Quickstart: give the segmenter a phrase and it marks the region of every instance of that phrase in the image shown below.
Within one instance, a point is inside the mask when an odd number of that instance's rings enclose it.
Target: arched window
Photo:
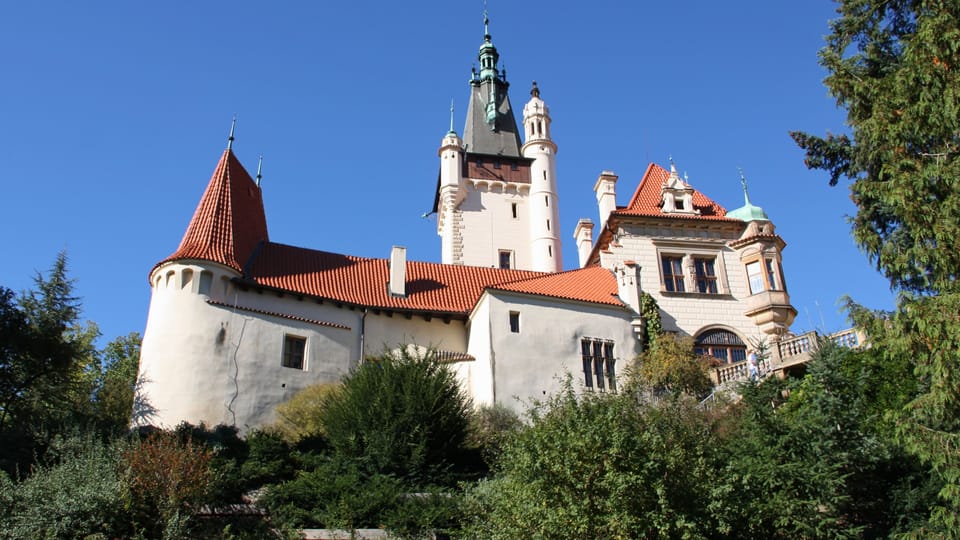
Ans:
[[[699,355],[710,356],[719,360],[723,363],[734,363],[746,360],[746,347],[742,340],[735,334],[729,331],[721,329],[711,329],[700,334],[695,341],[694,352]]]

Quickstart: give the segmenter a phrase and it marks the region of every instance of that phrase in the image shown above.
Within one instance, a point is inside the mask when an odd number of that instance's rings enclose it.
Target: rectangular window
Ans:
[[[617,388],[616,384],[615,361],[613,354],[614,346],[614,342],[605,342],[603,349],[603,359],[605,364],[608,386],[611,392],[616,392]]]
[[[289,335],[285,335],[284,340],[284,346],[282,362],[282,366],[295,369],[304,369],[304,356],[305,352],[306,338]]]
[[[685,291],[681,257],[673,256],[662,256],[663,277],[665,290],[669,292],[683,292]]]
[[[516,203],[511,203],[511,208],[513,220],[518,218],[518,204]]]
[[[779,266],[773,259],[766,259],[765,262],[770,289],[771,290],[784,290],[779,279],[779,275],[776,270]]]
[[[594,372],[596,378],[596,386],[600,391],[604,391],[604,372],[602,350],[603,343],[595,340],[592,344],[593,346],[593,358],[592,356]]]
[[[765,290],[764,283],[763,270],[759,261],[754,261],[746,264],[746,268],[749,286],[751,294],[757,294]]]
[[[512,251],[502,250],[499,253],[499,267],[502,269],[508,269],[512,268]]]
[[[695,274],[697,291],[701,293],[714,294],[718,294],[717,279],[715,268],[715,259],[695,258]]]
[[[592,390],[593,388],[593,379],[591,347],[591,339],[581,339],[581,347],[582,363],[585,380],[585,388]]]
[[[509,319],[510,331],[513,333],[520,333],[520,313],[512,310],[509,314]]]
[[[500,169],[501,167],[501,163],[499,160],[495,160],[497,161],[494,161],[494,168],[496,169]]]
[[[517,163],[515,163],[511,162],[510,167],[510,168],[512,171],[516,171],[518,170],[518,166]]]

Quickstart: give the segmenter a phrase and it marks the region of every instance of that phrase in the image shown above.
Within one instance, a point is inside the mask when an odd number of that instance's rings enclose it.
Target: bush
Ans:
[[[122,514],[122,486],[117,473],[120,451],[119,444],[104,444],[92,438],[72,440],[56,463],[38,465],[31,476],[16,485],[0,472],[0,538],[20,539],[25,538],[84,538],[99,535],[111,537],[126,527]]]

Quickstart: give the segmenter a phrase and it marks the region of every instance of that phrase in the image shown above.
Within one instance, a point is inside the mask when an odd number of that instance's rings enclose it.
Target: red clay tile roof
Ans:
[[[314,250],[267,242],[247,270],[245,279],[257,285],[366,307],[466,315],[470,312],[485,288],[495,284],[543,276],[538,272],[408,261],[406,269],[406,297],[391,296],[388,291],[389,265],[387,259],[367,258]]]
[[[490,289],[525,293],[558,298],[610,305],[621,306],[625,305],[618,297],[618,287],[615,276],[610,270],[596,266],[552,274],[548,274],[523,280],[491,286]]]
[[[661,188],[670,175],[669,171],[654,163],[650,163],[628,205],[613,212],[614,216],[643,216],[688,219],[698,219],[743,222],[739,220],[725,217],[726,210],[720,205],[702,193],[694,189],[693,196],[693,207],[700,211],[699,215],[676,213],[664,214],[660,208],[662,200]]]
[[[198,205],[178,249],[158,265],[174,260],[197,259],[219,263],[241,272],[259,243],[268,241],[267,227],[260,188],[254,182],[229,148],[222,156]]]

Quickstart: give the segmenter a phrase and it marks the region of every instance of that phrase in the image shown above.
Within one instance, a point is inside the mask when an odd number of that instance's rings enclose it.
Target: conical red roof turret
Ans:
[[[261,191],[228,146],[221,158],[188,226],[178,249],[159,264],[177,260],[194,259],[215,262],[229,267],[242,273],[245,266],[259,244],[269,240]]]

